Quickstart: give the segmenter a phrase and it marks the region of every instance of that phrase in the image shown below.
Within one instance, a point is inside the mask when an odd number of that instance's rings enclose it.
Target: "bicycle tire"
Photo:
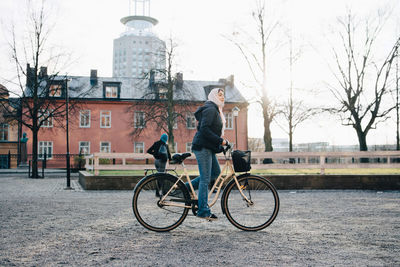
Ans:
[[[156,173],[142,178],[135,187],[132,202],[133,213],[140,224],[150,230],[158,232],[165,232],[176,228],[182,223],[188,214],[189,208],[170,206],[163,206],[158,203],[162,195],[167,193],[172,186],[179,179],[171,174],[163,173]],[[181,204],[185,204],[190,206],[190,198],[189,193],[184,183],[180,181],[177,188],[167,196],[166,200],[179,202]],[[159,196],[156,196],[157,192],[158,191]]]
[[[239,192],[238,187],[234,179],[226,186],[221,201],[221,205],[228,220],[236,227],[242,230],[249,231],[259,231],[269,226],[275,219],[279,211],[279,197],[277,191],[272,183],[264,177],[248,174],[244,174],[236,178],[239,184],[242,188],[242,191],[247,198],[252,201],[253,205],[249,205]]]

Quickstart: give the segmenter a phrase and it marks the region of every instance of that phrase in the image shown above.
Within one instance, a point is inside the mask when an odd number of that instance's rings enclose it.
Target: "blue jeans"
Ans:
[[[202,217],[207,217],[211,215],[211,212],[208,206],[208,186],[211,180],[215,180],[219,175],[221,171],[217,158],[215,153],[208,149],[202,147],[202,150],[193,150],[194,155],[195,154],[198,164],[200,176],[191,181],[194,189],[198,189],[198,211],[197,216]]]

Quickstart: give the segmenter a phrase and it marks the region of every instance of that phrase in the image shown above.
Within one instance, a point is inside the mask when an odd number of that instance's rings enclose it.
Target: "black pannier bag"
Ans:
[[[250,171],[251,167],[251,151],[246,151],[236,150],[232,152],[232,159],[235,172],[245,172]]]

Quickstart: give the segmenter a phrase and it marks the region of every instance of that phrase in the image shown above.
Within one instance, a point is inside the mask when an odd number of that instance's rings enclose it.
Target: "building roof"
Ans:
[[[1,84],[0,85],[0,95],[9,95],[9,92],[6,87]]]
[[[144,79],[124,77],[97,77],[97,83],[94,83],[90,76],[69,76],[68,79],[69,97],[74,98],[96,98],[103,99],[103,85],[108,82],[119,83],[121,87],[120,95],[120,99],[124,100],[141,99],[145,99],[147,94],[151,93],[148,79]],[[241,94],[239,90],[235,86],[231,86],[223,80],[219,81],[204,81],[184,80],[181,88],[175,90],[174,95],[176,100],[196,101],[200,101],[202,102],[207,100],[206,92],[208,92],[206,88],[225,87],[225,102],[240,103],[247,103],[246,99]]]

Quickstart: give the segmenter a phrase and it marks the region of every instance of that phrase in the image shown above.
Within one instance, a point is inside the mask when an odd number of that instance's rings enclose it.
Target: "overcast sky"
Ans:
[[[151,0],[151,16],[158,19],[159,23],[154,29],[163,40],[172,35],[179,45],[176,71],[183,71],[184,79],[201,80],[216,80],[234,74],[236,84],[246,97],[252,96],[252,90],[246,86],[251,78],[248,70],[239,51],[223,36],[230,36],[239,29],[254,30],[254,22],[250,14],[254,8],[254,0]],[[400,12],[399,0],[275,0],[268,1],[267,10],[268,18],[280,20],[282,25],[278,32],[284,29],[291,29],[295,49],[301,47],[302,53],[294,68],[293,81],[300,95],[309,90],[322,90],[326,83],[332,81],[332,75],[328,67],[329,49],[328,40],[331,27],[335,25],[337,17],[346,15],[346,8],[351,8],[356,15],[363,16],[376,12],[379,8],[389,6],[393,11],[392,19],[387,23],[385,33],[388,37],[382,41],[382,53],[385,53],[385,44],[389,44],[398,30],[396,26]],[[124,30],[124,26],[119,22],[122,17],[129,15],[129,0],[46,0],[52,14],[51,19],[56,22],[50,42],[73,54],[74,64],[65,71],[71,75],[89,75],[91,69],[98,69],[98,76],[112,76],[112,43]],[[356,134],[352,128],[341,126],[340,121],[325,115],[316,117],[298,128],[295,134],[295,143],[327,141],[333,144],[357,144]],[[9,39],[8,31],[13,22],[22,34],[26,0],[0,0],[1,37],[0,42],[0,78],[9,78],[16,75],[10,61],[9,51],[5,41]],[[269,59],[269,84],[270,95],[279,98],[286,94],[290,81],[289,76],[287,41],[283,41]],[[375,130],[371,132],[368,139],[368,144],[395,144],[395,124],[392,118]],[[251,105],[249,112],[249,137],[262,137],[262,117],[256,105]],[[307,98],[308,102],[334,101],[327,93]],[[284,132],[275,123],[272,129],[273,138],[287,138]],[[276,47],[283,35],[279,32],[273,41]]]

